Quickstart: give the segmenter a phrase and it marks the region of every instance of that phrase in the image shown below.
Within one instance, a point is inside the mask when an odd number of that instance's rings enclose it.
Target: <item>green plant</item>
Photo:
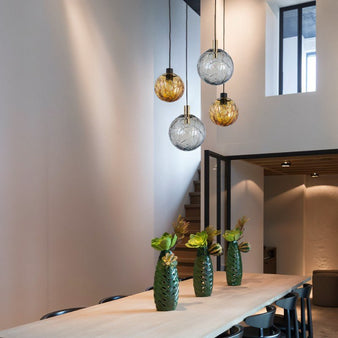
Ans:
[[[206,247],[208,242],[207,241],[208,235],[206,231],[202,231],[195,234],[191,234],[190,237],[190,238],[186,244],[185,245],[189,248],[197,248]]]
[[[151,246],[155,249],[161,251],[165,250],[169,250],[174,247],[177,241],[177,237],[175,233],[174,235],[168,233],[164,233],[160,238],[155,238],[151,240]]]
[[[177,235],[177,240],[179,241],[183,239],[188,232],[188,227],[190,223],[191,222],[186,221],[180,214],[177,219],[173,224],[174,233]]]
[[[224,234],[223,235],[224,239],[229,242],[239,241],[243,238],[244,230],[244,226],[248,220],[249,219],[245,216],[244,216],[239,219],[238,220],[234,229],[230,230],[226,230]],[[247,242],[240,242],[238,246],[240,251],[244,253],[249,252],[250,250],[250,244]]]
[[[177,266],[177,255],[176,257],[173,253],[169,253],[169,252],[165,254],[166,255],[162,257],[162,261],[164,265],[168,267],[173,266]]]
[[[218,256],[222,254],[223,252],[222,246],[218,243],[213,243],[216,238],[216,236],[220,234],[220,231],[215,229],[213,226],[208,226],[204,231],[196,233],[197,234],[191,234],[190,237],[189,241],[185,244],[188,248],[200,248],[205,247],[208,249],[208,253],[212,255]]]

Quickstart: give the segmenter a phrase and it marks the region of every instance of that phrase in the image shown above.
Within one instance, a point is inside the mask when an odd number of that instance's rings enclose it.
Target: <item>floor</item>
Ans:
[[[314,338],[338,338],[338,307],[323,307],[312,305],[313,330]],[[277,307],[276,314],[283,314],[283,310]],[[298,315],[298,319],[300,319],[300,306],[299,308]],[[263,310],[259,312],[265,312]]]
[[[338,307],[323,307],[312,305],[313,330],[314,338],[334,338],[338,337]],[[284,311],[278,308],[277,309],[276,313],[282,314]],[[298,313],[298,317],[300,320],[300,307]]]
[[[313,324],[314,334],[314,338],[333,338],[338,337],[338,307],[321,307],[313,305],[312,308]]]

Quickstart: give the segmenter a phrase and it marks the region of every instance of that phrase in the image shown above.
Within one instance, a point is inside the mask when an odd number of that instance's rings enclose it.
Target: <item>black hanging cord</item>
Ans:
[[[188,5],[186,2],[186,48],[185,52],[186,72],[186,105],[188,105]]]
[[[216,0],[215,1],[214,16],[214,39],[216,42]]]
[[[169,7],[169,68],[171,68],[171,0],[168,1]]]
[[[223,49],[225,52],[225,0],[223,0]],[[225,83],[223,83],[223,92],[225,92]]]

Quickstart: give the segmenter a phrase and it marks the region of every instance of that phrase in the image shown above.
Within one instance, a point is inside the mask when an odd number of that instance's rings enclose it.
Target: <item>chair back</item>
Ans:
[[[112,301],[126,297],[125,295],[114,295],[116,296],[112,296],[104,298],[99,301],[99,305],[100,304]]]
[[[244,328],[240,325],[235,325],[228,330],[217,336],[216,338],[242,338],[244,333]]]
[[[85,308],[83,307],[77,307],[73,308],[70,308],[54,311],[46,314],[39,319],[42,320],[57,316],[61,315],[75,311]]]
[[[276,305],[277,305],[282,308],[288,310],[294,310],[296,307],[296,303],[298,296],[298,294],[294,292],[291,292],[283,298],[280,299],[276,301]]]
[[[299,288],[293,291],[296,293],[297,293],[300,298],[307,299],[311,296],[310,295],[312,289],[312,285],[310,284],[305,284],[304,283],[303,288]]]
[[[266,307],[267,312],[265,313],[250,316],[244,319],[244,322],[248,325],[257,328],[268,328],[272,327],[273,323],[274,315],[275,315],[276,307],[271,305]]]
[[[240,325],[236,325],[232,327],[231,327],[229,331],[230,331],[229,335],[225,337],[232,338],[242,338],[243,336],[244,328]]]

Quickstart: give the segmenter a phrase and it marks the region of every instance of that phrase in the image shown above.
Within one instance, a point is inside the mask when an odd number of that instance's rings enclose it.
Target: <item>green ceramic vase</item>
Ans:
[[[213,268],[212,263],[207,247],[202,247],[197,249],[197,255],[194,263],[193,276],[193,284],[196,297],[206,297],[211,295],[213,287]]]
[[[229,286],[236,286],[241,285],[242,277],[242,267],[241,252],[239,251],[238,242],[236,241],[232,241],[234,242],[229,242],[229,244],[227,252],[227,259],[226,274],[227,282]]]
[[[165,250],[161,252],[157,264],[155,272],[154,283],[154,299],[157,311],[171,311],[176,309],[178,301],[179,287],[179,282],[177,268],[176,266],[167,266],[163,263],[162,258],[166,253],[171,253],[171,250]]]

